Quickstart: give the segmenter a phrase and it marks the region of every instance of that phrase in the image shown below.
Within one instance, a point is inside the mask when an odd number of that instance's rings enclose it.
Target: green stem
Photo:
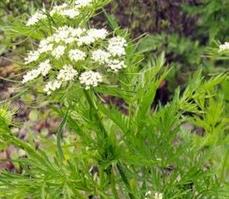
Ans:
[[[128,190],[128,194],[130,199],[135,199],[134,195],[129,191],[130,189],[131,191],[129,182],[122,167],[120,163],[117,163],[117,167],[120,174],[122,180],[126,186]]]
[[[224,182],[225,171],[226,169],[226,165],[228,161],[229,154],[227,151],[226,153],[223,160],[221,172],[221,179],[220,177],[222,183],[223,182]]]
[[[106,130],[98,113],[98,110],[93,101],[91,96],[90,95],[88,91],[84,90],[84,94],[90,107],[93,111],[91,111],[95,114],[93,116],[95,117],[97,124],[98,122],[99,129],[100,129],[102,134],[97,135],[100,137],[101,135],[103,142],[105,137],[106,140],[108,137],[107,131]],[[101,182],[103,182],[103,179],[104,173],[102,169],[100,169],[100,174]],[[105,198],[101,195],[100,193],[101,198]]]
[[[103,134],[104,138],[107,138],[108,136],[108,135],[103,125],[100,117],[98,113],[98,109],[97,108],[92,100],[91,96],[89,95],[88,91],[84,90],[84,93],[87,100],[90,106],[94,111],[95,115],[95,117],[99,125],[99,127],[101,131]]]
[[[116,189],[115,176],[114,169],[112,165],[110,176],[111,185],[112,191],[114,195],[115,199],[119,199],[119,197]]]

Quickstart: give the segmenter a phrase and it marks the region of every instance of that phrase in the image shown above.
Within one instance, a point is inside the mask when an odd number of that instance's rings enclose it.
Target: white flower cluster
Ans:
[[[76,49],[73,49],[69,51],[69,58],[73,61],[77,62],[78,61],[84,60],[86,57],[86,53],[80,50]]]
[[[69,19],[74,19],[76,17],[80,14],[79,10],[75,8],[70,8],[68,4],[65,3],[61,5],[54,6],[50,13],[51,16],[56,15],[54,14],[65,16],[71,18]]]
[[[65,82],[69,81],[74,80],[74,79],[78,74],[78,72],[70,65],[64,65],[62,69],[59,72],[57,76],[57,80],[51,81],[48,82],[45,86],[44,91],[49,95],[54,91],[60,88],[63,82]]]
[[[126,67],[124,60],[125,56],[125,48],[127,44],[125,39],[119,36],[106,39],[109,35],[107,29],[94,29],[96,28],[86,29],[80,27],[76,28],[65,26],[59,28],[50,36],[40,41],[37,50],[29,52],[27,57],[24,59],[26,64],[38,65],[38,68],[30,71],[24,75],[22,83],[25,83],[34,79],[41,75],[46,77],[52,68],[52,79],[54,74],[56,74],[56,80],[52,80],[47,83],[44,90],[47,94],[49,94],[62,86],[63,82],[68,82],[74,80],[79,74],[79,82],[87,89],[98,86],[98,84],[102,82],[103,78],[99,71],[104,71],[105,68],[109,71],[116,72]],[[59,63],[63,64],[61,68]]]
[[[28,20],[26,24],[26,26],[30,26],[35,24],[39,22],[41,20],[46,18],[46,14],[45,16],[44,11],[42,12],[43,11],[38,11],[36,12],[35,13],[35,14],[31,16]]]
[[[125,55],[126,40],[124,38],[117,36],[119,37],[114,37],[111,39],[110,39],[108,47],[108,51],[112,54],[110,55],[116,56],[120,56]]]
[[[125,61],[120,61],[116,59],[112,60],[109,60],[108,62],[108,66],[112,71],[116,72],[122,69],[122,68],[126,68],[126,66],[124,62]]]
[[[100,73],[99,72],[89,71],[85,71],[87,72],[83,72],[80,76],[79,79],[81,84],[84,85],[85,85],[85,89],[89,89],[91,86],[94,87],[98,86],[98,84],[102,82],[102,77]]]
[[[102,64],[108,63],[111,56],[110,53],[109,53],[104,50],[99,49],[92,52],[92,58],[94,61],[99,63]]]
[[[47,19],[49,14],[50,14],[50,16],[58,15],[70,18],[71,19],[73,19],[79,15],[82,8],[88,7],[92,5],[93,4],[93,0],[77,0],[72,4],[68,4],[66,3],[59,5],[54,6],[50,12],[44,10],[35,12],[35,14],[31,16],[28,20],[26,24],[26,26],[31,26],[36,24],[40,21],[44,19]]]
[[[158,192],[155,192],[153,199],[163,199],[163,194]],[[151,191],[147,191],[145,194],[145,199],[146,199],[153,198],[151,197],[152,193]]]
[[[92,52],[92,59],[96,62],[104,65],[110,70],[114,72],[117,72],[123,68],[127,67],[122,59],[125,54],[125,48],[127,45],[126,40],[123,38],[119,36],[118,37],[114,37],[108,40],[108,46],[106,50],[100,49],[98,49]]]
[[[84,7],[89,6],[93,3],[93,0],[76,0],[75,3],[76,6],[80,8]]]
[[[74,79],[78,74],[78,72],[70,65],[64,65],[62,69],[59,72],[57,76],[57,80],[48,82],[45,87],[44,90],[47,94],[51,94],[51,91],[55,91],[56,89],[60,88],[63,82],[74,80]],[[49,60],[47,60],[39,64],[38,68],[30,71],[26,73],[23,77],[22,83],[25,83],[32,80],[36,78],[40,75],[45,76],[48,74],[52,67]]]
[[[91,29],[87,30],[83,28],[74,28],[66,26],[65,26],[58,28],[54,34],[45,39],[41,41],[37,50],[29,52],[27,57],[25,59],[25,63],[28,64],[38,60],[41,54],[49,52],[51,52],[51,55],[58,59],[65,54],[66,45],[76,42],[78,46],[89,45],[95,42],[100,39],[104,39],[107,37],[108,33],[106,29]],[[69,52],[69,55],[70,59],[75,60],[75,61],[82,60],[86,57],[85,53],[76,49]]]
[[[220,52],[224,51],[229,50],[229,42],[225,42],[224,44],[219,45],[219,52]]]
[[[55,57],[57,59],[58,59],[62,56],[64,55],[66,47],[62,45],[60,45],[53,49],[52,53],[51,51],[51,55]]]
[[[63,81],[70,81],[74,79],[78,74],[78,72],[73,68],[74,67],[70,65],[66,65],[62,67],[64,68],[60,70],[58,75],[57,78],[58,80]]]
[[[49,95],[54,91],[60,88],[61,86],[61,82],[57,80],[53,80],[55,81],[49,81],[45,86],[44,91]]]
[[[50,60],[46,60],[46,61],[40,63],[37,69],[34,69],[26,73],[23,77],[22,83],[25,83],[32,80],[36,78],[40,75],[45,76],[48,74],[52,67],[50,63]]]
[[[86,31],[86,29],[78,28],[74,28],[66,26],[65,26],[58,28],[55,33],[51,36],[47,38],[49,41],[58,43],[62,42],[64,44],[69,44],[78,40]]]
[[[85,45],[89,45],[100,39],[102,39],[102,40],[106,38],[108,34],[107,30],[105,29],[89,29],[86,34],[82,36],[79,38],[78,38],[77,42],[79,46]]]
[[[29,55],[25,58],[25,64],[28,64],[37,60],[38,60],[39,57],[41,53],[38,51],[31,51],[27,54]]]
[[[158,192],[157,191],[154,195],[154,198],[157,199],[163,199],[163,194]]]

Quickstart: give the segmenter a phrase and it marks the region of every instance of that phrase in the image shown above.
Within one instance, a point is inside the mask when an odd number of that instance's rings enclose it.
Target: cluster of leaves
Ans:
[[[24,0],[20,1],[14,0],[5,0],[0,2],[0,22],[1,26],[0,31],[0,39],[1,43],[0,48],[0,56],[8,51],[9,51],[9,47],[15,47],[15,45],[12,45],[11,41],[12,40],[5,35],[4,36],[4,31],[2,28],[3,26],[8,25],[16,18],[14,17],[21,17],[20,15],[27,12],[27,13],[31,10],[35,8],[33,7],[41,6],[41,2],[40,0],[35,2],[33,1],[27,2],[29,1]]]
[[[217,86],[225,79],[226,75],[220,75],[203,81],[200,72],[195,75],[184,92],[177,91],[172,100],[164,106],[159,105],[152,108],[152,101],[161,82],[169,72],[164,67],[164,55],[155,60],[151,60],[139,71],[139,65],[134,63],[142,57],[131,57],[137,54],[136,47],[131,47],[127,52],[133,62],[121,76],[118,87],[110,86],[99,87],[95,90],[86,91],[76,88],[72,88],[67,92],[63,101],[58,100],[62,108],[55,109],[63,118],[55,139],[51,140],[52,144],[52,151],[43,148],[37,149],[29,143],[23,141],[13,135],[10,131],[8,120],[2,113],[0,129],[0,143],[13,144],[26,151],[26,157],[14,160],[14,164],[18,165],[15,173],[2,171],[0,181],[0,196],[4,198],[93,198],[144,198],[147,191],[163,193],[164,198],[184,199],[199,198],[227,198],[228,194],[224,176],[228,165],[228,155],[223,156],[216,164],[214,156],[226,148],[227,139],[226,134],[228,120],[225,116],[223,98],[216,95]],[[105,95],[112,95],[124,100],[126,110],[125,115],[117,106],[103,103]],[[214,172],[216,166],[219,173]],[[65,129],[68,129],[68,133],[64,134]],[[185,126],[191,125],[191,129]],[[202,135],[198,130],[202,129]]]

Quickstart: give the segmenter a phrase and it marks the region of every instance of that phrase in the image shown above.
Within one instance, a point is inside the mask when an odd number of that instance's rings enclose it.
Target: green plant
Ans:
[[[58,40],[53,42],[66,46],[67,51],[77,47],[87,53],[87,58],[72,63],[74,69],[81,73],[87,70],[92,70],[100,73],[107,77],[96,84],[87,85],[77,80],[75,71],[70,74],[66,74],[65,78],[75,74],[70,80],[61,82],[63,87],[56,89],[44,96],[40,85],[48,79],[52,81],[64,79],[55,77],[62,69],[62,65],[70,64],[68,53],[62,53],[60,57],[48,51],[40,55],[35,60],[29,59],[31,68],[40,74],[24,76],[24,80],[31,77],[32,84],[25,84],[33,88],[52,103],[53,110],[57,112],[62,120],[56,133],[46,141],[46,145],[42,145],[38,148],[32,143],[20,139],[11,132],[9,114],[4,107],[0,113],[0,144],[4,146],[14,145],[25,151],[25,156],[12,159],[16,167],[15,172],[1,171],[0,176],[0,197],[20,199],[25,198],[58,198],[83,198],[120,199],[124,198],[137,199],[141,198],[148,199],[190,199],[215,198],[223,199],[228,197],[227,175],[228,156],[227,143],[228,121],[227,114],[223,107],[227,105],[223,96],[218,95],[221,83],[229,79],[226,73],[203,79],[201,71],[197,71],[190,80],[186,88],[177,88],[173,97],[164,106],[159,103],[153,105],[157,90],[171,71],[167,66],[164,52],[153,57],[144,58],[141,46],[130,40],[125,32],[117,28],[106,37],[119,36],[118,45],[114,44],[120,54],[110,55],[109,59],[117,59],[124,60],[126,67],[122,67],[117,70],[107,71],[107,60],[103,63],[94,63],[90,53],[95,48],[103,48],[108,52],[112,53],[107,46],[107,40],[103,38],[83,45],[77,43],[84,34],[70,44]],[[90,20],[98,9],[102,8],[107,2],[96,0],[90,9],[85,8],[85,13],[74,19],[60,18],[63,16],[51,16],[48,11],[31,27],[20,26],[21,34],[28,35],[39,41],[50,36],[52,42],[54,31],[65,24],[76,28],[80,23],[80,28],[88,30],[91,25]],[[49,59],[53,66],[49,71],[37,69],[37,67],[44,59]],[[106,96],[111,96],[123,102],[123,107],[106,101]],[[222,158],[216,159],[215,154],[221,154]],[[129,42],[125,42],[121,36],[125,36]]]
[[[52,144],[53,149],[48,151],[41,149],[36,150],[33,145],[22,141],[11,134],[8,126],[1,126],[1,142],[14,145],[26,151],[27,157],[14,160],[22,170],[15,173],[1,172],[0,187],[2,197],[11,198],[24,198],[28,197],[37,198],[84,198],[91,195],[103,198],[143,198],[147,191],[163,193],[163,198],[226,198],[226,188],[222,187],[224,180],[221,172],[225,172],[225,166],[217,177],[214,168],[216,164],[212,162],[214,158],[210,152],[217,146],[222,146],[221,139],[225,141],[226,117],[220,126],[216,125],[224,116],[221,108],[213,105],[218,102],[216,95],[213,99],[216,87],[226,76],[218,76],[207,81],[201,80],[200,73],[195,76],[196,80],[191,82],[182,95],[178,89],[173,100],[164,107],[159,106],[152,111],[151,103],[159,84],[165,77],[167,73],[163,68],[163,57],[151,63],[136,75],[128,75],[125,83],[120,83],[118,88],[98,87],[99,95],[96,90],[84,91],[77,91],[71,90],[71,97],[67,99],[68,105],[57,110],[63,118],[55,139],[50,142],[57,142]],[[124,114],[113,105],[104,104],[101,100],[102,95],[112,94],[125,100],[128,110],[128,115]],[[203,127],[204,135],[199,134],[196,127]],[[188,124],[194,124],[192,131],[184,126]],[[68,128],[68,134],[63,136],[63,129]],[[12,191],[7,192],[8,188]]]

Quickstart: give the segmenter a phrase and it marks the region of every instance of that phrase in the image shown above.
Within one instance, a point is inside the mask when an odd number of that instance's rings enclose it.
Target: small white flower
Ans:
[[[71,30],[70,34],[74,37],[78,37],[78,39],[81,35],[82,37],[82,34],[86,32],[86,29],[82,28],[75,28]]]
[[[87,34],[89,34],[87,35],[95,39],[96,40],[101,39],[105,39],[107,37],[108,33],[108,31],[106,29],[102,28],[103,29],[99,29],[91,28],[93,29],[89,29]]]
[[[66,47],[61,45],[59,46],[58,46],[51,52],[52,56],[53,56],[57,59],[61,57],[63,54],[64,56],[65,49]]]
[[[53,50],[53,44],[51,43],[48,42],[50,41],[42,40],[39,45],[38,51],[40,54],[48,52]]]
[[[94,87],[98,86],[98,84],[102,82],[102,77],[100,73],[99,72],[89,71],[85,71],[87,72],[83,72],[80,76],[79,79],[81,84],[85,86],[85,89],[89,89],[90,87]]]
[[[156,192],[154,195],[154,199],[163,199],[163,194],[162,193]]]
[[[71,27],[65,26],[58,28],[55,33],[51,36],[51,40],[57,42],[55,43],[63,42],[67,44],[71,43],[75,41],[76,41],[77,38],[74,37],[76,37],[76,33],[77,29],[79,33],[80,28],[75,29]]]
[[[145,194],[145,199],[149,198],[147,197],[149,196],[153,193],[151,191],[147,191]]]
[[[115,37],[114,37],[109,40],[108,48],[107,48],[110,53],[114,56],[120,56],[125,55],[125,48],[127,45],[126,40],[123,38],[119,36]]]
[[[180,182],[181,178],[181,175],[179,175],[176,177],[176,181],[179,182]]]
[[[41,75],[46,76],[52,67],[50,63],[50,60],[46,60],[46,61],[40,63],[38,67],[38,69],[40,72],[40,74],[43,74]]]
[[[92,59],[96,62],[101,63],[99,64],[104,64],[108,62],[111,55],[107,52],[103,50],[99,49],[92,52]]]
[[[74,19],[75,17],[79,15],[79,11],[75,9],[64,9],[66,10],[62,10],[60,13],[61,15],[69,17],[70,19]]]
[[[35,69],[33,70],[32,70],[26,73],[23,77],[22,84],[23,82],[23,84],[36,78],[40,75],[40,70],[36,69]]]
[[[55,14],[59,14],[60,12],[68,7],[68,4],[64,3],[64,4],[54,6],[50,12],[50,15],[53,16]]]
[[[95,42],[95,39],[92,37],[88,35],[84,36],[81,36],[77,41],[78,45],[81,46],[84,44],[87,45],[89,45]]]
[[[75,3],[76,6],[80,8],[87,7],[85,6],[90,6],[93,0],[76,0]]]
[[[48,82],[45,86],[44,91],[45,92],[49,95],[51,94],[51,92],[56,90],[60,88],[62,83],[60,82],[62,81],[55,80],[53,81]]]
[[[83,52],[83,51],[76,49],[72,49],[74,50],[70,50],[69,53],[69,58],[73,61],[77,61],[84,60],[86,57],[86,53]]]
[[[28,64],[32,62],[37,61],[40,55],[40,52],[38,51],[30,51],[25,59],[25,64]]]
[[[76,38],[70,37],[66,39],[65,42],[66,44],[70,44],[76,41]]]
[[[36,78],[41,74],[44,76],[46,76],[50,70],[52,68],[49,60],[47,60],[45,61],[40,63],[37,69],[32,70],[26,73],[23,77],[22,83],[25,83],[32,80]]]
[[[65,81],[70,81],[74,79],[78,74],[78,72],[70,65],[66,65],[62,67],[64,68],[60,70],[58,75],[57,78],[58,80]]]
[[[29,18],[26,24],[26,26],[30,26],[34,25],[40,21],[41,20],[46,18],[47,16],[40,11],[37,11],[36,13]]]
[[[112,71],[117,72],[122,69],[125,68],[126,68],[126,66],[124,62],[125,61],[121,61],[114,59],[116,60],[110,60],[107,65],[107,67],[111,69]]]
[[[22,150],[24,149],[19,149],[18,152],[17,152],[19,157],[23,157],[27,155],[26,151]]]
[[[54,41],[58,43],[62,41],[64,42],[65,40],[69,38],[71,30],[68,26],[65,26],[58,28],[56,32],[52,35]]]
[[[124,38],[120,36],[115,36],[117,37],[114,37],[109,40],[109,44],[114,45],[118,45],[124,47],[128,44],[127,43],[125,39],[126,38]]]
[[[88,30],[86,35],[79,37],[77,41],[78,41],[78,45],[80,45],[80,46],[84,44],[87,45],[89,45],[93,43],[99,39],[105,39],[108,34],[108,31],[105,29],[95,29],[93,28]]]
[[[229,42],[225,42],[224,44],[219,45],[219,52],[220,52],[224,51],[229,50]]]
[[[39,44],[39,48],[43,48],[41,47],[46,46],[50,44],[50,41],[49,36],[48,38],[42,39]]]

